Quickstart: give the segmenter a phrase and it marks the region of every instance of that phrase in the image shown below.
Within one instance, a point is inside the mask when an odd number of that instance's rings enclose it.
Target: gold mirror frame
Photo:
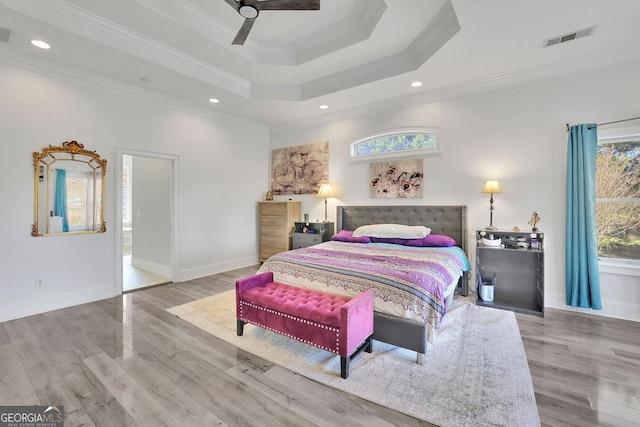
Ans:
[[[84,149],[84,145],[74,141],[69,141],[60,146],[51,146],[43,148],[41,152],[33,152],[34,176],[34,222],[31,235],[35,237],[44,236],[76,234],[106,233],[106,224],[104,220],[104,191],[107,160],[101,158],[96,152]],[[87,173],[92,182],[87,184],[92,195],[91,200],[91,207],[92,225],[84,230],[57,231],[51,232],[50,225],[50,218],[52,214],[50,199],[51,195],[51,173],[55,170],[53,166],[58,162],[76,162],[88,166]],[[70,168],[84,167],[71,163]],[[44,196],[44,207],[41,199],[41,195]]]

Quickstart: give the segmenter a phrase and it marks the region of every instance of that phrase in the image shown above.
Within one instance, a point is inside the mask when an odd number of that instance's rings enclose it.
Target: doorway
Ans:
[[[120,243],[116,250],[116,260],[119,260],[117,280],[121,285],[120,292],[128,292],[160,284],[176,281],[175,269],[175,229],[174,225],[177,158],[167,155],[127,150],[122,150],[118,155],[119,197],[117,213],[120,214],[118,231],[121,237],[115,241]]]

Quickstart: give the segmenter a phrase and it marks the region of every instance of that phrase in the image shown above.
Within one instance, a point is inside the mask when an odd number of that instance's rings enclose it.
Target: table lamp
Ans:
[[[493,194],[502,194],[498,181],[489,180],[486,183],[481,193],[490,193],[490,225],[486,227],[486,230],[498,230],[493,224],[493,216],[494,204]]]
[[[328,222],[327,207],[327,198],[332,197],[333,197],[333,192],[330,184],[326,183],[322,184],[321,183],[319,190],[317,194],[317,197],[323,198],[325,199],[324,204],[325,202],[325,217],[324,222]]]

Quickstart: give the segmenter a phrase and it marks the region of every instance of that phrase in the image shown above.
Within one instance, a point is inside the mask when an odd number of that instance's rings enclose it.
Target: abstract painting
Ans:
[[[272,150],[271,190],[274,195],[317,194],[320,184],[328,181],[328,163],[329,157],[328,142],[323,142]]]
[[[370,164],[370,179],[369,186],[371,198],[421,198],[423,194],[423,159],[409,159],[374,163]]]

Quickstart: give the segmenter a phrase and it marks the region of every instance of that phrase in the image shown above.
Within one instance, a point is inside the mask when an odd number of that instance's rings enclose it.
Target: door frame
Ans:
[[[170,260],[171,282],[180,282],[179,271],[178,225],[179,161],[179,156],[165,153],[161,153],[120,147],[116,147],[115,166],[115,198],[114,226],[115,232],[115,271],[114,290],[116,294],[123,294],[122,245],[122,193],[120,190],[122,186],[123,155],[169,160],[171,164],[170,215]]]

